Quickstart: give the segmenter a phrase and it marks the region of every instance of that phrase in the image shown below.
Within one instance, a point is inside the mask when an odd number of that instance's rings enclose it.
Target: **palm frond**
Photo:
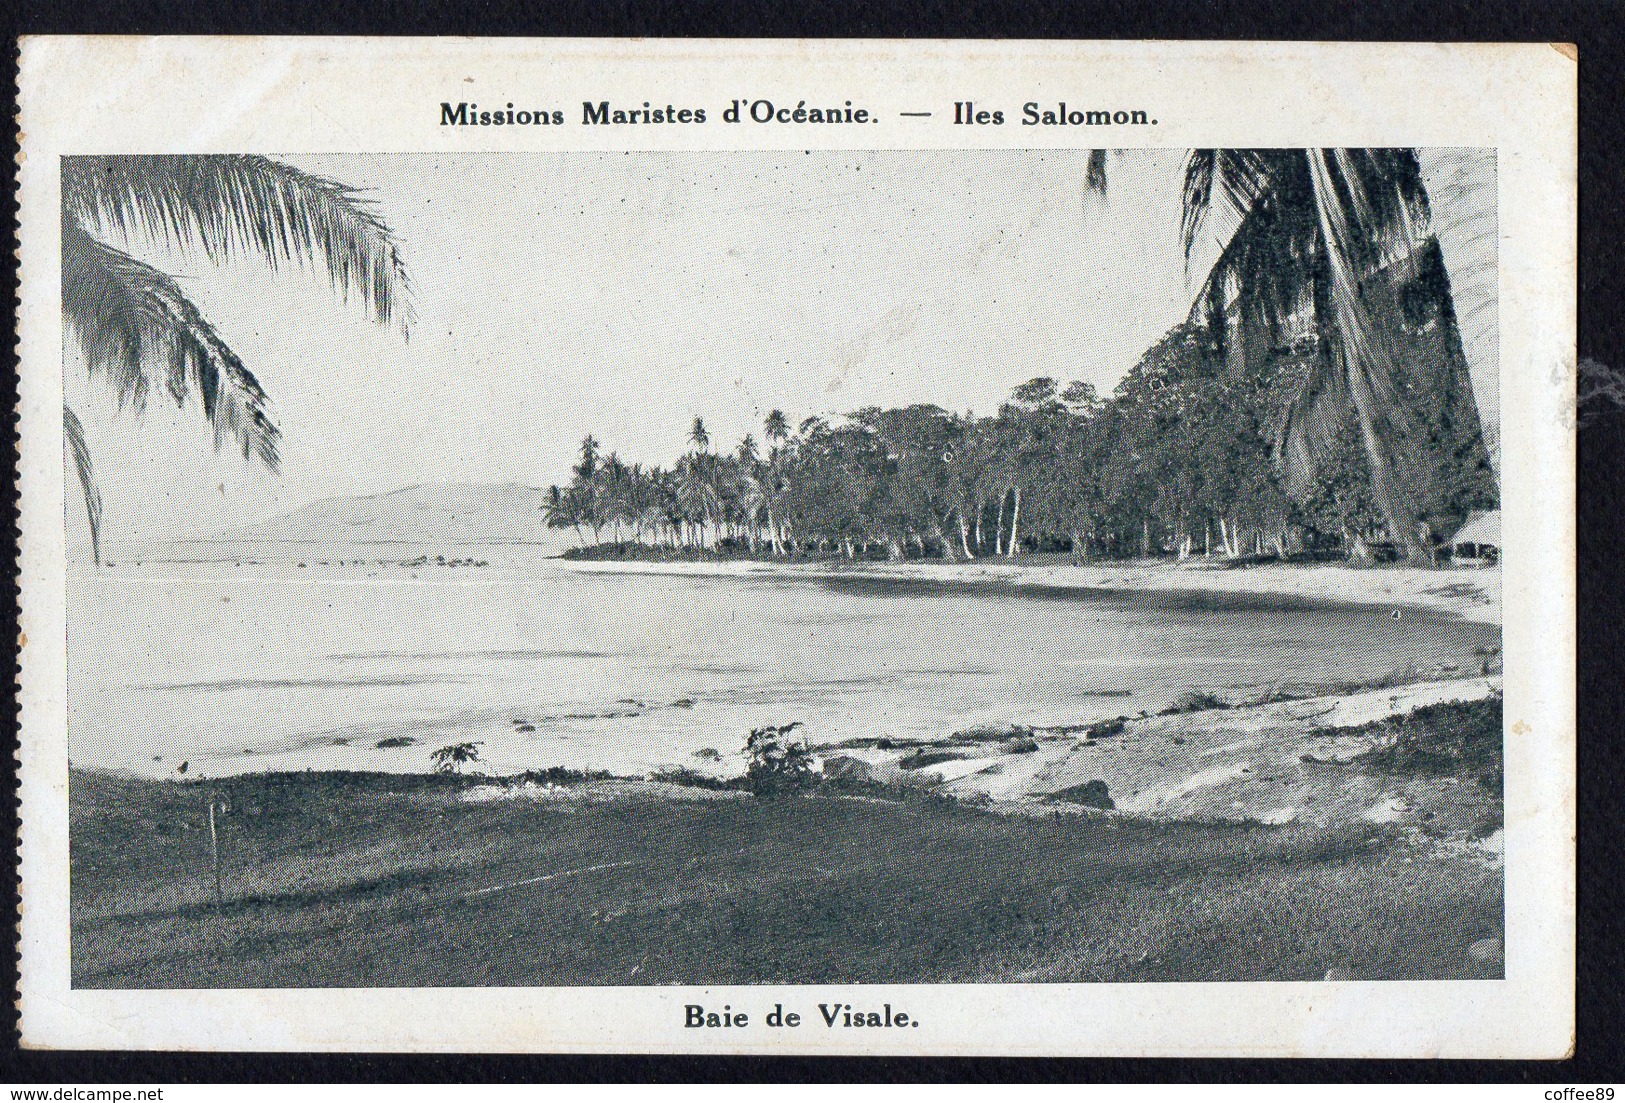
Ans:
[[[1091,149],[1087,156],[1085,181],[1087,190],[1100,195],[1105,195],[1107,191],[1107,151],[1103,149]]]
[[[1366,226],[1349,197],[1353,186],[1342,170],[1348,165],[1331,150],[1307,150],[1309,169],[1316,196],[1316,216],[1325,242],[1324,253],[1335,332],[1335,354],[1343,364],[1351,406],[1357,411],[1375,494],[1382,504],[1392,537],[1412,545],[1416,535],[1412,481],[1415,471],[1406,454],[1420,441],[1405,398],[1399,394],[1400,365],[1391,343],[1394,326],[1377,321],[1367,300],[1368,287],[1378,308],[1392,308],[1395,272],[1379,271],[1370,279],[1360,265],[1361,250],[1380,243],[1388,228]]]
[[[1289,489],[1295,493],[1307,489],[1327,451],[1334,446],[1343,417],[1357,400],[1373,420],[1374,439],[1390,457],[1403,450],[1411,429],[1404,399],[1398,393],[1399,368],[1388,317],[1378,318],[1425,238],[1429,213],[1417,161],[1410,150],[1220,150],[1194,150],[1186,159],[1180,239],[1190,265],[1202,231],[1223,214],[1230,231],[1193,302],[1190,321],[1205,327],[1222,355],[1234,326],[1242,339],[1243,359],[1311,318],[1330,339],[1284,407],[1277,422],[1276,454]]]
[[[1407,149],[1340,149],[1331,149],[1331,185],[1353,215],[1351,241],[1364,271],[1390,266],[1399,279],[1413,278],[1419,245],[1428,237],[1429,204],[1415,152]]]
[[[1219,150],[1197,151],[1187,161],[1182,234],[1189,264],[1202,226],[1208,224],[1214,203],[1221,202],[1233,227],[1193,302],[1189,322],[1207,328],[1221,353],[1227,345],[1232,318],[1254,338],[1272,342],[1295,316],[1301,316],[1309,305],[1306,289],[1312,285],[1319,239],[1300,155],[1294,153]]]
[[[1361,261],[1373,236],[1381,232],[1368,227],[1349,197],[1352,181],[1336,167],[1341,164],[1334,151],[1309,150],[1308,163],[1317,198],[1315,208],[1324,243],[1324,257],[1330,279],[1330,293],[1340,344],[1349,362],[1350,388],[1353,392],[1368,391],[1379,419],[1392,423],[1403,420],[1405,404],[1399,399],[1393,383],[1398,369],[1384,329],[1374,322],[1361,289],[1363,273]]]
[[[1222,336],[1230,313],[1263,322],[1272,334],[1308,305],[1307,293],[1315,258],[1312,224],[1295,207],[1286,211],[1264,210],[1242,221],[1211,267],[1203,287],[1194,300],[1191,321],[1214,328],[1217,336]]]
[[[320,260],[333,286],[346,296],[357,293],[379,322],[399,321],[404,331],[411,319],[410,284],[394,233],[357,190],[336,180],[311,174],[259,155],[125,156],[67,156],[62,163],[63,209],[79,221],[130,236],[145,235],[174,246],[200,246],[213,261],[245,252],[259,253],[273,268],[284,262],[305,264]]]
[[[1345,370],[1336,362],[1334,350],[1323,350],[1322,354],[1314,357],[1281,413],[1276,429],[1274,444],[1277,460],[1287,492],[1295,496],[1306,494],[1316,482],[1323,460],[1336,446],[1341,425],[1350,410]]]
[[[1215,213],[1215,185],[1227,213],[1239,222],[1244,221],[1262,201],[1275,195],[1279,175],[1269,155],[1262,151],[1218,149],[1197,149],[1188,154],[1182,191],[1181,245],[1188,266],[1195,248],[1197,237]]]
[[[195,386],[219,448],[227,437],[236,439],[245,458],[253,455],[273,471],[279,466],[278,431],[269,413],[269,398],[253,374],[219,336],[172,277],[92,237],[72,214],[63,214],[63,313],[86,356],[90,373],[106,372],[122,402],[142,406],[151,388],[148,370],[162,370],[167,391],[181,405]]]
[[[99,568],[101,564],[100,539],[103,504],[82,424],[72,410],[64,404],[63,408],[65,437],[70,449],[81,488],[85,506],[95,565]]]
[[[1180,239],[1188,270],[1196,238],[1211,213],[1213,176],[1217,151],[1209,149],[1194,149],[1187,156],[1182,193],[1182,210]]]

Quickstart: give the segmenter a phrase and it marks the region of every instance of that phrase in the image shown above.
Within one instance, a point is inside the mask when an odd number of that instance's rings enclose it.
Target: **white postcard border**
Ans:
[[[1317,1056],[1561,1057],[1573,1039],[1575,754],[1574,423],[1576,219],[1576,65],[1567,49],[1547,45],[823,42],[27,38],[22,45],[20,400],[22,535],[22,1026],[25,1045],[53,1048],[303,1050]],[[1499,149],[1505,610],[1507,975],[1505,981],[1272,984],[1019,985],[194,991],[74,991],[69,984],[65,631],[58,161],[66,153],[253,151],[279,153],[542,149],[949,148],[1087,144],[1087,134],[883,124],[866,127],[703,126],[640,131],[576,126],[459,132],[434,125],[439,102],[463,88],[518,89],[546,103],[655,96],[716,105],[738,96],[813,101],[835,95],[894,112],[975,97],[1017,103],[1085,89],[1109,101],[1152,104],[1158,126],[1112,132],[1112,146],[1493,146]],[[924,1025],[905,1031],[699,1032],[682,1028],[682,1003],[811,1004],[834,995],[908,1007]]]

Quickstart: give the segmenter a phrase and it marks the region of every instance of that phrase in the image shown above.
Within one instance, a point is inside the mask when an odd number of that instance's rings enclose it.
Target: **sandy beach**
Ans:
[[[1060,589],[1213,593],[1277,596],[1338,603],[1416,608],[1455,614],[1469,621],[1499,625],[1502,620],[1500,567],[1480,569],[1428,569],[1390,566],[1362,569],[1336,564],[1270,564],[1231,569],[1219,560],[1196,559],[1179,564],[1162,561],[1134,561],[1099,564],[983,559],[971,562],[836,563],[745,560],[686,561],[562,560],[581,570],[709,576],[743,576],[761,573],[811,577],[828,576],[909,579],[946,583],[995,583]]]
[[[1049,813],[1085,784],[1103,784],[1117,812],[1146,818],[1342,824],[1363,822],[1393,824],[1404,830],[1429,826],[1431,836],[1464,835],[1498,803],[1485,793],[1452,780],[1388,775],[1361,767],[1361,757],[1392,743],[1398,731],[1393,722],[1415,710],[1445,703],[1482,701],[1501,692],[1499,676],[1430,681],[1355,693],[1125,720],[1118,730],[1018,733],[1002,741],[943,740],[931,746],[940,761],[912,769],[909,762],[920,748],[841,747],[824,749],[821,764],[826,773],[935,789],[1009,814]]]

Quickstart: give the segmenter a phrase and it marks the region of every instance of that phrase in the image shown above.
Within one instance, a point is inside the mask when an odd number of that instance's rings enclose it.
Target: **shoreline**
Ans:
[[[1364,624],[1376,623],[1380,635],[1413,631],[1404,622],[1390,628],[1386,615],[1373,622],[1371,610],[1415,610],[1425,615],[1416,620],[1414,631],[1425,633],[1438,630],[1426,617],[1500,627],[1500,570],[1437,570],[1397,567],[1351,568],[1337,564],[1267,563],[1234,568],[1197,559],[1181,564],[1161,560],[1078,565],[1063,557],[1036,557],[1026,561],[847,563],[827,560],[791,562],[739,559],[673,560],[549,559],[543,573],[569,585],[565,573],[739,580],[756,583],[766,595],[776,583],[795,582],[830,585],[844,582],[930,594],[937,590],[1025,600],[1144,600],[1147,615],[1156,616],[1160,601],[1176,603],[1188,597],[1222,608],[1225,599],[1266,608],[1271,601],[1283,608],[1364,609]],[[1498,671],[1500,638],[1472,629],[1483,645],[1472,654],[1488,657],[1482,666],[1477,658],[1425,666],[1410,664],[1358,678],[1220,687],[1204,684],[1198,675],[1179,679],[1187,697],[1222,697],[1225,708],[1158,719],[1143,710],[1159,710],[1176,698],[1099,703],[1070,716],[990,716],[974,721],[903,733],[887,730],[872,733],[922,748],[953,742],[951,732],[980,723],[1009,727],[1015,718],[1035,723],[1067,722],[1078,729],[1121,712],[1131,732],[1149,720],[1170,738],[1191,736],[1187,726],[1211,727],[1202,717],[1230,726],[1243,720],[1264,702],[1283,703],[1288,693],[1303,701],[1315,698],[1328,708],[1340,701],[1366,697],[1397,703],[1432,685],[1452,695]],[[300,766],[319,771],[376,769],[405,774],[417,773],[405,761],[378,763],[374,754],[364,763],[351,751],[316,751],[313,745],[266,744],[250,738],[215,755],[189,746],[194,765],[224,777],[271,773]],[[1013,757],[973,780],[940,778],[944,791],[988,788],[988,796],[1031,796],[1033,779],[1012,784],[1032,764],[1071,744],[1060,727],[1029,732],[1045,746],[1046,754],[1030,758]],[[561,744],[558,753],[543,757],[495,755],[501,769],[608,766],[627,778],[642,778],[655,759],[625,761],[581,751],[576,744]],[[1185,777],[1141,777],[1137,770],[1128,795],[1143,782],[1166,788],[1212,768],[1215,762],[1184,762],[1191,752],[1183,751],[1152,756],[1156,775],[1186,770]],[[1284,744],[1304,734],[1294,716],[1272,732]],[[819,751],[842,751],[840,732],[821,733]],[[692,749],[686,743],[660,766],[697,765],[684,756]],[[434,744],[433,735],[405,729],[426,745],[411,753],[415,759]],[[352,739],[323,741],[319,746],[347,747]],[[157,770],[135,767],[132,776],[152,777]],[[493,738],[482,729],[457,738]],[[1227,760],[1229,756],[1214,743],[1203,746]],[[1084,755],[1066,768],[1081,768],[1092,756]],[[1126,764],[1129,757],[1112,753],[1109,760]],[[512,714],[537,722],[531,710]],[[1124,750],[1131,740],[1115,741],[1114,751]],[[1115,792],[1119,791],[1118,778],[1106,774]],[[702,765],[700,773],[716,773],[715,768]],[[736,726],[743,731],[751,725],[741,720]],[[639,715],[648,708],[638,703]],[[505,722],[496,721],[510,735]]]
[[[819,778],[888,796],[935,795],[965,802],[1005,816],[1083,811],[1065,796],[1086,783],[1103,786],[1119,812],[1154,820],[1340,824],[1378,822],[1414,827],[1455,796],[1432,783],[1386,777],[1358,768],[1356,760],[1393,742],[1389,722],[1433,706],[1466,704],[1500,696],[1499,675],[1435,680],[1238,705],[1223,705],[1054,728],[1013,727],[919,741],[852,739],[810,746]],[[284,784],[278,778],[333,779],[375,778],[384,789],[444,793],[459,801],[562,804],[733,799],[747,795],[742,775],[712,775],[670,768],[635,774],[558,767],[504,774],[334,769],[249,771],[207,779],[162,779],[105,767],[73,766],[74,773],[140,783],[231,787]]]
[[[842,563],[827,561],[785,562],[761,559],[669,560],[561,558],[555,560],[569,569],[602,573],[661,574],[726,578],[774,576],[799,579],[852,578],[940,583],[948,585],[975,583],[1060,590],[1208,594],[1288,598],[1328,604],[1409,608],[1456,615],[1464,620],[1500,626],[1502,622],[1501,568],[1431,569],[1396,566],[1353,568],[1337,564],[1263,564],[1236,568],[1193,558],[1182,564],[1159,561],[1104,563],[978,561],[964,562]]]
[[[746,557],[666,558],[583,558],[535,542],[356,541],[360,544],[388,544],[417,549],[432,558],[436,550],[493,547],[545,549],[537,561],[583,573],[664,575],[713,578],[863,579],[929,583],[946,586],[976,585],[1049,590],[1277,598],[1331,606],[1396,607],[1455,615],[1469,622],[1502,625],[1502,573],[1499,565],[1485,568],[1419,568],[1396,565],[1353,567],[1337,562],[1302,563],[1278,562],[1233,566],[1227,560],[1193,557],[1181,563],[1156,558],[1077,563],[1068,555],[1040,554],[1014,560],[986,557],[975,560],[845,561],[834,559],[790,560]],[[158,546],[217,543],[229,547],[234,541],[167,541]],[[135,558],[157,562],[151,547]],[[491,569],[506,572],[513,568],[498,564]],[[277,541],[304,546],[306,541]]]

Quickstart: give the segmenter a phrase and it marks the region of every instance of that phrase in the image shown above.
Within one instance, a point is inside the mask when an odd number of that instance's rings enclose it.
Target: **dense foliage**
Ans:
[[[747,788],[758,797],[770,798],[802,791],[810,787],[815,779],[811,746],[806,740],[794,740],[790,734],[801,725],[798,721],[783,725],[769,725],[754,729],[747,738],[745,748],[748,764],[745,780]]]
[[[926,405],[862,409],[840,418],[810,417],[792,432],[779,410],[765,420],[765,454],[749,435],[730,453],[715,452],[700,418],[693,425],[690,450],[670,469],[627,464],[588,435],[569,486],[550,488],[549,524],[573,528],[605,554],[638,554],[651,548],[792,556],[978,558],[1040,551],[1069,552],[1080,558],[1144,555],[1285,556],[1320,552],[1362,557],[1408,542],[1387,530],[1353,409],[1345,409],[1316,478],[1295,486],[1284,472],[1280,428],[1305,379],[1327,355],[1325,336],[1312,325],[1264,355],[1228,355],[1212,326],[1192,321],[1175,327],[1142,356],[1105,400],[1087,383],[1035,378],[1016,387],[994,415],[979,417]],[[1496,492],[1444,289],[1420,283],[1405,296],[1406,313],[1390,322],[1405,365],[1402,400],[1417,429],[1405,438],[1403,484],[1431,544],[1447,538],[1471,509],[1494,507]]]

